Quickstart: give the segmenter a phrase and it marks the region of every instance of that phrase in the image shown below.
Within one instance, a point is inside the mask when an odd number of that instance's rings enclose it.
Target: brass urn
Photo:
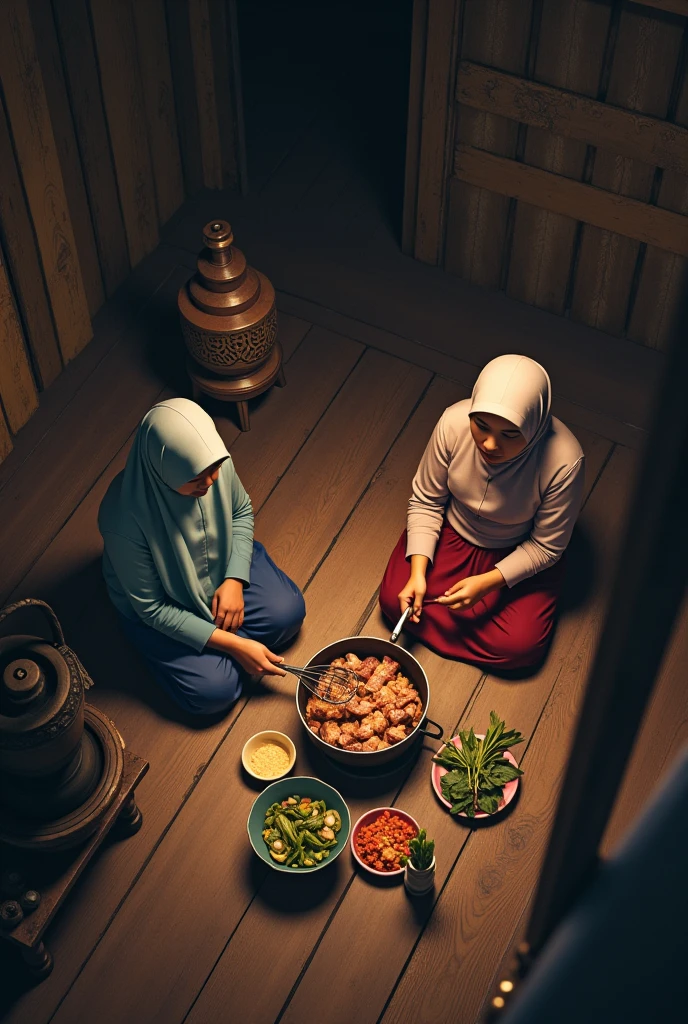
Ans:
[[[0,611],[0,623],[20,609],[37,606],[49,620],[53,640],[25,634],[0,637],[0,772],[3,778],[0,793],[0,840],[11,845],[32,848],[64,847],[78,843],[95,830],[117,794],[122,779],[124,746],[115,727],[105,716],[85,703],[85,692],[93,683],[73,650],[66,645],[58,619],[46,602],[26,598]]]
[[[183,335],[187,349],[194,362],[214,374],[232,378],[249,376],[269,360],[277,337],[277,322],[274,287],[265,276],[248,265],[244,254],[232,245],[233,235],[230,224],[223,220],[215,220],[206,225],[203,231],[204,247],[197,262],[197,273],[179,290],[178,303]]]

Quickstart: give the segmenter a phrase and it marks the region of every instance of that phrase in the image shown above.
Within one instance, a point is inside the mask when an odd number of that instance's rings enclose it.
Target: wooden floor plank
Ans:
[[[115,294],[100,310],[94,319],[94,338],[41,395],[39,408],[15,439],[15,451],[0,467],[0,491],[41,442],[51,445],[52,439],[48,436],[52,426],[88,380],[98,365],[120,338],[125,330],[133,328],[140,313],[152,296],[174,270],[178,262],[171,250],[161,246],[141,263],[120,287]]]
[[[368,351],[344,386],[322,422],[319,429],[303,447],[292,468],[264,510],[257,535],[258,540],[263,532],[280,538],[271,545],[274,560],[289,573],[288,565],[295,566],[294,581],[302,587],[317,567],[318,561],[304,560],[299,554],[306,546],[326,551],[405,420],[429,379],[428,373],[408,364],[373,351]]]
[[[527,686],[509,689],[492,678],[487,680],[471,713],[471,721],[484,722],[492,708],[506,717],[507,725],[524,730],[529,744],[517,754],[526,773],[514,811],[505,821],[472,833],[438,901],[429,924],[416,946],[408,942],[405,957],[413,953],[383,1018],[385,1024],[451,1018],[463,1024],[473,1024],[488,993],[496,968],[509,945],[533,890],[549,834],[580,702],[603,620],[604,605],[619,539],[619,527],[635,469],[633,454],[619,447],[614,453],[583,515],[592,536],[601,573],[587,607],[570,619],[574,632],[562,628],[555,641],[555,649],[543,672]],[[432,1005],[432,1015],[417,1008]]]
[[[322,898],[310,900],[304,908],[284,893],[284,879],[270,873],[230,941],[189,1016],[187,1024],[207,1024],[219,1018],[231,992],[233,1010],[238,1019],[252,1020],[252,1024],[267,1024],[277,1018],[288,993],[325,928],[352,876],[348,873],[331,888],[315,885]],[[360,606],[365,599],[364,579],[370,585],[367,574],[346,571],[364,549],[378,553],[375,565],[380,579],[395,532],[389,525],[389,503],[397,502],[397,529],[402,525],[407,481],[398,479],[391,460],[396,457],[401,465],[409,467],[408,451],[397,446],[383,469],[392,480],[376,480],[307,591],[308,607],[317,609],[315,622],[308,616],[296,650],[308,656],[314,648],[345,635],[336,607],[327,596],[346,581],[342,604]],[[424,666],[433,687],[430,715],[449,729],[459,720],[463,706],[482,674],[476,669],[441,658],[402,636],[402,640]],[[427,773],[434,746],[426,743],[427,749],[395,802],[407,808],[408,795],[418,790],[418,816],[423,825],[428,801]],[[608,453],[610,445],[590,436],[583,438],[590,471],[586,477],[588,493]],[[439,379],[431,388],[424,404],[431,413],[463,396]],[[414,439],[419,454],[432,427],[432,414],[420,421],[422,406],[407,429]],[[375,610],[360,632],[388,637],[389,630]],[[371,805],[372,793],[364,793],[349,801],[354,817]],[[299,731],[299,722],[294,709],[290,718],[279,727],[292,736]],[[271,964],[271,985],[260,985],[257,974],[266,960]],[[381,934],[386,934],[382,907],[371,914]],[[346,943],[359,927],[350,921],[353,932],[344,928],[340,936]],[[347,988],[356,975],[344,970],[341,985]],[[334,992],[327,1010],[338,1003],[342,993]],[[434,394],[443,401],[430,404]],[[435,816],[445,824],[441,809]],[[313,767],[307,763],[305,773],[313,773]],[[250,716],[254,709],[248,707],[243,715]],[[371,887],[363,884],[366,899]],[[289,943],[283,940],[288,929]]]
[[[557,392],[566,400],[640,430],[646,425],[652,395],[664,357],[659,353],[480,288],[401,254],[381,210],[366,203],[368,224],[375,217],[378,225],[366,247],[349,245],[347,241],[349,226],[345,218],[338,226],[336,208],[328,215],[319,205],[310,213],[301,200],[296,229],[279,224],[278,213],[226,193],[217,193],[211,200],[203,196],[187,202],[162,235],[166,242],[195,251],[198,226],[206,216],[224,216],[232,222],[237,238],[253,264],[267,274],[279,291],[398,336],[445,357],[462,360],[476,369],[503,351],[521,351],[546,365]],[[330,321],[321,325],[342,330]],[[290,243],[286,248],[282,239],[288,235]],[[294,218],[294,211],[280,216]]]
[[[176,293],[189,273],[184,269],[174,271],[156,295],[134,330],[125,333],[96,368],[80,395],[81,401],[70,403],[63,413],[61,425],[62,437],[73,440],[69,446],[51,443],[41,446],[29,462],[24,463],[0,494],[0,507],[8,522],[0,539],[3,573],[0,583],[0,602],[15,587],[88,491],[92,481],[112,459],[125,438],[139,421],[166,382],[165,373],[174,365],[164,345],[166,338],[176,336]],[[41,479],[41,488],[36,487],[36,478]],[[83,430],[87,423],[94,429]]]
[[[283,292],[278,292],[278,308],[304,318],[315,324],[340,332],[369,346],[398,356],[457,382],[467,388],[472,387],[480,367],[455,356],[371,325],[309,300]],[[605,438],[635,449],[641,449],[645,440],[645,431],[636,426],[616,419],[607,412],[585,406],[585,398],[575,402],[558,391],[559,381],[554,379],[553,412],[575,432],[584,428]]]
[[[102,861],[94,863],[51,929],[49,939],[56,953],[56,965],[49,982],[24,996],[10,1020],[48,1020],[105,927],[109,917],[168,826],[188,791],[213,755],[216,746],[243,706],[241,701],[223,722],[198,723],[178,714],[160,692],[124,638],[104,592],[100,574],[101,541],[96,524],[98,506],[113,476],[124,466],[131,437],[12,597],[39,595],[51,603],[61,619],[68,641],[79,653],[97,683],[88,698],[115,721],[131,749],[143,752],[153,765],[139,794],[146,821],[135,848],[124,844]],[[273,389],[255,412],[251,432],[222,430],[257,511],[329,404],[362,350],[359,344],[315,330],[302,348],[299,344],[309,325],[286,318],[280,322],[280,335],[289,359],[285,365],[290,382],[285,389]],[[277,426],[274,405],[281,420],[283,437],[292,441],[292,450],[278,444],[269,459],[258,459],[256,453],[266,450]],[[107,653],[103,652],[103,636],[109,637]],[[154,766],[166,766],[162,775]]]
[[[402,890],[392,893],[385,887],[378,887],[361,874],[356,878],[323,937],[312,934],[313,945],[320,938],[315,955],[281,1020],[293,1022],[302,1014],[316,978],[327,976],[330,1018],[334,1024],[351,1020],[376,1021],[432,907],[432,900],[425,900],[413,914]],[[528,735],[534,728],[560,666],[562,657],[567,655],[578,631],[583,613],[574,613],[560,624],[553,649],[544,669],[532,678],[517,684],[495,679],[486,680],[478,690],[474,703],[462,719],[462,727],[468,724],[483,725],[493,707],[507,716],[508,722]],[[441,887],[461,852],[469,831],[456,824],[433,798],[428,778],[432,753],[430,749],[423,765],[415,769],[396,803],[414,816],[437,841],[438,870],[437,892]],[[384,936],[385,957],[372,959],[366,943],[352,944],[351,939],[365,920],[375,922],[376,933]],[[433,685],[456,686],[458,673],[466,667],[433,656],[430,678]],[[595,450],[588,452],[593,472],[589,474],[589,490],[607,453]],[[411,648],[428,670],[428,652],[418,645]],[[461,708],[457,708],[457,715],[444,723],[446,728],[458,722]],[[241,928],[246,930],[252,911],[242,921]],[[211,978],[211,991],[215,991],[215,1007],[218,987]],[[291,928],[299,932],[301,925],[295,921]],[[430,988],[425,1003],[432,1006]],[[242,958],[242,949],[238,947],[234,956]],[[603,508],[607,494],[597,501]],[[292,973],[298,970],[299,964],[291,963]],[[285,950],[279,959],[284,962],[288,955]],[[261,1004],[267,1001],[269,995],[262,995]],[[268,1021],[268,1014],[255,1019]],[[205,992],[198,1001],[203,1006]]]
[[[592,330],[502,296],[486,293],[437,269],[399,255],[389,236],[389,229],[380,221],[376,235],[381,241],[369,256],[361,258],[359,240],[353,246],[341,227],[336,231],[319,208],[315,224],[299,223],[295,244],[290,245],[289,282],[274,241],[275,236],[293,236],[294,230],[281,225],[260,205],[221,196],[187,203],[165,233],[166,240],[183,251],[184,239],[189,239],[188,260],[194,260],[190,244],[204,218],[219,212],[231,221],[253,263],[268,273],[277,290],[278,307],[416,364],[470,387],[486,360],[507,350],[520,350],[544,363],[553,379],[556,415],[573,424],[580,424],[619,443],[639,449],[645,441],[645,425],[659,367],[656,354],[638,345],[600,334],[574,336],[571,332]],[[341,296],[327,293],[317,283],[341,281]],[[424,296],[415,312],[407,308],[406,293]],[[351,298],[358,296],[377,296],[366,310]],[[530,315],[550,317],[550,324],[536,322]],[[512,309],[498,305],[500,299],[513,304]],[[355,265],[351,272],[345,268],[347,259]],[[586,371],[594,365],[593,380]]]
[[[219,417],[216,422],[225,442],[241,465],[241,475],[250,492],[254,508],[259,509],[293,457],[362,351],[361,346],[339,336],[331,338],[317,328],[296,359],[291,359],[308,330],[308,323],[285,317],[280,323],[280,337],[284,348],[286,369],[293,378],[292,391],[275,390],[261,402],[256,429],[244,434],[230,419]],[[75,511],[11,595],[12,601],[29,596],[38,596],[52,604],[66,631],[78,624],[85,608],[102,588],[100,564],[102,541],[96,525],[98,508],[112,478],[123,469],[135,433],[136,427]],[[288,401],[299,403],[300,414],[283,423]],[[272,438],[281,423],[280,441],[265,452],[266,438]],[[319,400],[306,405],[303,399],[311,396],[316,380],[319,386]],[[158,402],[174,396],[174,392],[165,389],[153,399]]]
[[[227,939],[227,929],[237,910],[231,887],[243,881],[229,852],[232,848],[250,873],[243,827],[253,793],[238,783],[238,757],[247,727],[256,732],[256,719],[265,721],[267,699],[255,694],[249,702],[253,717],[244,722],[241,714],[231,734],[232,744],[218,753],[164,839],[165,853],[156,855],[57,1012],[54,1022],[65,1022],[89,1011],[105,1023],[132,1015],[138,1020],[176,1020],[180,1007],[188,1007]],[[360,361],[292,465],[256,518],[256,535],[263,538],[276,560],[297,582],[307,580],[328,549],[331,537],[338,532],[423,391],[428,377],[398,361],[370,352]],[[173,964],[175,980],[166,993],[137,971],[142,949],[156,949],[156,955]],[[214,910],[208,915],[194,911],[182,927],[180,918],[192,909],[188,856],[197,861],[199,848],[206,851],[203,873],[192,872],[201,885],[200,902],[212,895]],[[321,465],[321,445],[341,435],[342,416],[349,422],[345,442],[341,442],[336,471]],[[313,504],[320,508],[318,528],[295,545],[279,546],[280,537],[298,532],[294,526],[310,520]],[[112,955],[122,959],[122,969],[133,971],[130,985],[110,987]],[[293,682],[278,687],[271,701],[279,717],[284,700],[291,709]],[[376,404],[369,417],[359,415],[369,398],[365,383],[376,379]],[[166,893],[165,901],[157,904],[164,920],[151,910],[149,886]],[[224,828],[229,798],[232,820],[243,822],[238,830]],[[136,915],[137,952],[131,941],[131,915]],[[139,917],[140,900],[148,905],[144,919]],[[329,501],[335,479],[338,501]],[[187,956],[188,943],[197,951],[193,959]],[[209,880],[219,871],[217,891]],[[175,907],[172,928],[166,913]],[[361,608],[346,612],[356,620]],[[190,828],[198,837],[189,845]],[[222,844],[217,843],[218,828],[223,834]]]
[[[219,1019],[231,993],[233,1012],[239,1020],[249,1020],[254,1024],[268,1024],[278,1018],[284,1002],[341,900],[348,901],[351,883],[360,884],[348,852],[342,855],[335,880],[324,873],[301,886],[303,897],[285,890],[284,879],[277,874],[269,872],[184,1024],[208,1024]],[[435,744],[425,742],[409,779],[397,776],[363,785],[354,783],[304,750],[294,771],[305,774],[328,772],[327,779],[345,795],[353,821],[372,806],[406,805],[408,791],[421,779],[424,790]],[[465,709],[481,676],[480,669],[445,660],[426,649],[413,647],[430,680],[431,690],[430,716],[450,729]],[[362,635],[389,638],[390,629],[376,607],[363,626]],[[352,987],[355,977],[344,968],[338,974],[339,980],[327,977],[334,987]],[[259,976],[266,962],[270,962],[270,985],[259,984]],[[326,1020],[351,1020],[351,1017],[338,1017],[332,1003],[328,1003]],[[357,921],[347,940],[362,935],[361,922]]]
[[[389,636],[389,627],[381,623],[377,611],[354,626],[357,611],[366,607],[376,589],[398,532],[403,528],[409,484],[428,435],[444,407],[462,396],[452,385],[438,380],[433,384],[305,594],[309,610],[304,627],[290,658],[309,657],[316,648],[355,630],[370,635]],[[216,1020],[231,990],[234,1015],[254,1023],[274,1021],[292,984],[352,875],[348,855],[341,855],[342,866],[333,882],[328,881],[329,871],[311,879],[301,887],[304,897],[293,899],[278,876],[269,872],[191,1013],[187,1024]],[[480,675],[477,669],[445,662],[428,651],[420,652],[432,683],[431,716],[453,723]],[[404,776],[367,783],[365,789],[343,776],[299,744],[299,760],[296,770],[309,774],[323,773],[343,792],[355,817],[373,801],[385,803],[394,799]],[[296,738],[303,732],[292,700],[281,711],[281,728]],[[271,985],[256,985],[256,972],[264,961],[271,962]],[[241,727],[250,735],[249,718],[260,710],[250,705]],[[443,665],[452,685],[442,687],[438,672]],[[289,932],[289,943],[284,942],[284,928]]]

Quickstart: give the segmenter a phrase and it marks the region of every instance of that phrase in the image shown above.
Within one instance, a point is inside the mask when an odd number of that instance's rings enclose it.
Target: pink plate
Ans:
[[[356,851],[356,841],[361,828],[372,823],[385,811],[389,811],[391,815],[395,815],[415,828],[415,834],[418,835],[419,829],[418,824],[412,816],[396,807],[379,807],[370,810],[362,815],[352,828],[350,841],[352,853],[357,864],[366,871],[374,876],[388,878],[394,878],[404,874],[404,866],[394,871],[380,871],[371,867],[362,860]]]
[[[447,774],[447,769],[433,762],[431,775],[433,788],[440,802],[449,809],[453,805],[443,797],[440,781],[443,775]],[[514,799],[519,783],[520,777],[506,784],[503,789],[503,796],[495,814],[499,813]],[[518,763],[509,750],[504,752],[504,756],[513,766],[518,767]],[[479,810],[475,815],[475,819],[493,816]],[[455,736],[452,741],[458,749],[462,748],[459,736]],[[467,818],[469,816],[464,812],[460,812],[458,816]],[[483,739],[485,734],[476,734],[477,739]]]

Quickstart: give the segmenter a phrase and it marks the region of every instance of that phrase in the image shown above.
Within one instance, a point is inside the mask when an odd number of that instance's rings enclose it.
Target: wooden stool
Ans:
[[[194,360],[187,358],[187,369],[192,385],[192,400],[199,402],[202,395],[225,402],[232,402],[237,405],[241,430],[247,432],[250,428],[248,401],[267,391],[274,384],[280,387],[285,386],[286,380],[282,363],[282,351],[280,343],[276,341],[267,361],[256,370],[245,377],[233,378],[215,374],[202,367]]]

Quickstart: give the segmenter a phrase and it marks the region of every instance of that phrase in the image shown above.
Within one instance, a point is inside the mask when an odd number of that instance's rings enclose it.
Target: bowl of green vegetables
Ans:
[[[272,783],[254,800],[247,822],[248,837],[256,855],[274,870],[295,874],[316,871],[332,863],[347,845],[351,824],[350,811],[339,792],[319,779],[312,777],[288,777]]]

